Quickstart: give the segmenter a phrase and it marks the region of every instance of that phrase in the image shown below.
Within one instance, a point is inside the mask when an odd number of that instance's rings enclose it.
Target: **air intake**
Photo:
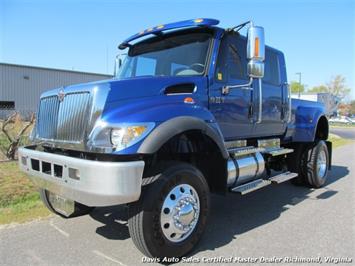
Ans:
[[[175,94],[190,94],[194,93],[196,89],[196,85],[193,83],[183,83],[181,84],[177,84],[170,86],[166,87],[164,91],[164,94],[168,95]]]

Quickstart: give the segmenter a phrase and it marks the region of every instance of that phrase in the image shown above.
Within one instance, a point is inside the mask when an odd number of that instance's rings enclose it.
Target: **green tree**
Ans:
[[[291,93],[302,93],[305,91],[305,87],[302,83],[301,85],[300,83],[295,81],[291,81],[290,85],[291,91]]]
[[[318,85],[320,86],[316,86],[310,89],[308,92],[317,93],[328,92],[328,87],[324,85]]]
[[[351,89],[347,87],[345,78],[341,75],[336,75],[336,76],[332,78],[330,82],[329,82],[325,85],[316,86],[309,90],[309,92],[320,93],[318,92],[323,92],[330,93],[340,98],[340,99],[344,99],[349,93]]]

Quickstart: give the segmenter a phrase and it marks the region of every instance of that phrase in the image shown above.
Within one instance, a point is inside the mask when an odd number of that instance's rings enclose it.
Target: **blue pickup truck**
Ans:
[[[66,218],[87,214],[95,207],[124,204],[128,205],[128,225],[131,236],[136,246],[144,255],[157,258],[168,257],[180,257],[191,251],[201,237],[206,225],[210,206],[210,193],[226,194],[231,193],[247,194],[269,185],[275,185],[290,180],[295,184],[318,188],[325,184],[331,164],[331,142],[327,141],[329,128],[323,105],[312,102],[291,99],[286,73],[286,66],[283,53],[264,44],[264,29],[249,22],[225,29],[217,26],[220,21],[213,19],[195,19],[152,27],[132,36],[118,46],[127,53],[124,60],[118,60],[114,79],[70,86],[47,91],[41,96],[35,128],[31,134],[31,145],[19,149],[19,165],[39,188],[42,201],[53,212]],[[239,32],[243,27],[247,27],[247,37],[242,36]]]

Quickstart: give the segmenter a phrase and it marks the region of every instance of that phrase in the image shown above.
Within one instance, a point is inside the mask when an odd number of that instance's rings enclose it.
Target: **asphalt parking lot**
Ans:
[[[333,165],[328,184],[323,188],[316,190],[292,185],[288,182],[277,186],[270,186],[256,192],[243,196],[232,194],[226,197],[216,196],[212,197],[212,208],[207,229],[201,241],[194,251],[189,255],[190,265],[211,264],[214,259],[220,265],[228,265],[228,258],[232,257],[238,264],[249,265],[260,265],[263,258],[269,258],[271,262],[262,264],[274,265],[281,259],[282,264],[297,265],[302,263],[286,263],[288,259],[319,259],[327,265],[327,258],[347,258],[353,260],[346,265],[355,265],[355,208],[354,155],[355,145],[351,144],[334,150]],[[134,265],[147,264],[145,259],[134,246],[130,238],[126,222],[126,213],[123,207],[97,208],[91,215],[67,220],[55,216],[21,225],[4,226],[0,228],[0,265]]]

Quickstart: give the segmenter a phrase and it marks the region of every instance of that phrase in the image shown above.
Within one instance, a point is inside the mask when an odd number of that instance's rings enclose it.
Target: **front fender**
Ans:
[[[151,154],[155,152],[167,141],[171,138],[185,131],[192,130],[199,130],[208,136],[216,143],[224,157],[228,158],[228,153],[224,147],[224,142],[223,137],[218,126],[215,122],[215,118],[207,108],[207,99],[198,95],[178,95],[170,96],[163,95],[154,97],[140,98],[134,100],[120,101],[107,104],[101,119],[109,124],[131,123],[129,124],[139,123],[154,122],[156,126],[150,134],[144,139],[132,146],[120,151],[114,152],[117,154]],[[196,103],[184,103],[185,97],[192,97]]]
[[[150,154],[154,153],[160,149],[168,140],[177,135],[186,131],[193,130],[200,130],[204,134],[211,138],[217,145],[222,155],[225,159],[228,158],[228,153],[225,148],[223,138],[218,128],[214,127],[214,128],[203,120],[193,117],[184,116],[180,116],[169,120],[161,124],[154,130],[149,134],[140,146],[137,153]]]

